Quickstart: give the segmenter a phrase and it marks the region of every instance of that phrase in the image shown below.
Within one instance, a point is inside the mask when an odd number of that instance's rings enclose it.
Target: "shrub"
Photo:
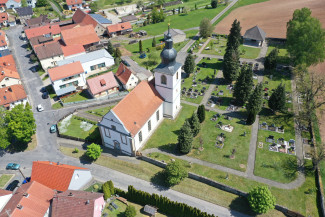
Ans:
[[[92,187],[96,190],[100,189],[99,188],[98,184],[96,184]]]
[[[74,153],[79,153],[79,149],[77,148],[75,148],[73,152]]]
[[[262,213],[266,213],[268,210],[273,209],[274,209],[276,202],[276,200],[274,196],[272,195],[270,190],[265,186],[260,186],[262,187],[257,187],[250,191],[248,196],[247,198],[250,205],[253,211],[259,214]]]
[[[178,161],[175,161],[168,164],[165,169],[166,179],[166,184],[170,185],[168,186],[173,186],[179,184],[183,179],[187,177],[188,174],[184,166]]]
[[[134,206],[130,205],[128,205],[124,213],[125,217],[135,217],[137,213],[136,214],[136,210]]]
[[[109,184],[108,182],[105,182],[102,187],[104,195],[104,199],[106,200],[111,197],[111,193],[110,189]]]
[[[211,3],[211,7],[213,8],[217,8],[217,4],[218,4],[217,0],[212,0]]]
[[[98,145],[94,143],[91,143],[93,144],[87,146],[87,148],[86,155],[92,160],[97,160],[100,156],[103,150],[101,149],[100,145]]]

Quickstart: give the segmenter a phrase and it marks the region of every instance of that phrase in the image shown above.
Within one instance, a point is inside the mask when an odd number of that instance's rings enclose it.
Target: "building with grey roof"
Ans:
[[[104,49],[100,49],[102,50],[99,50],[80,55],[76,56],[68,57],[65,59],[58,62],[57,65],[60,66],[71,63],[75,62],[80,61],[87,77],[89,74],[93,74],[102,71],[106,70],[110,67],[114,65],[114,58]]]
[[[136,16],[132,15],[127,15],[129,16],[121,17],[122,22],[130,22],[132,24],[136,23],[138,20],[138,18]]]
[[[261,47],[263,44],[266,38],[266,34],[260,27],[256,26],[251,28],[246,31],[243,37],[244,41],[244,45],[254,46]]]
[[[170,29],[170,33],[172,37],[174,43],[177,43],[185,41],[186,37],[186,35],[182,30],[178,29]],[[167,31],[163,33],[166,35],[167,33]]]
[[[91,17],[97,21],[97,23],[102,24],[112,24],[112,21],[107,19],[108,18],[106,18],[99,14],[89,14]]]

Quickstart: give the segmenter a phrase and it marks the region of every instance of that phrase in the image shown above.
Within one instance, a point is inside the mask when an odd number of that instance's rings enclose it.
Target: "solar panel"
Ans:
[[[112,21],[107,19],[107,18],[104,17],[99,14],[90,14],[91,17],[95,19],[98,23],[103,24],[112,24]]]

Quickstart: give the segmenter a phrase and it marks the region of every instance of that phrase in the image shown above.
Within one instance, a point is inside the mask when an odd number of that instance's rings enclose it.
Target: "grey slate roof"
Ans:
[[[122,17],[121,20],[123,22],[128,22],[137,20],[137,17],[133,15],[129,15],[129,16]]]
[[[23,7],[19,8],[16,8],[14,9],[17,13],[19,17],[30,16],[34,15],[33,14],[33,12],[32,7]]]
[[[107,19],[108,18],[106,18],[99,14],[89,14],[92,18],[96,20],[99,24],[112,24],[112,21]]]
[[[144,209],[144,213],[145,212],[151,215],[155,215],[157,211],[158,210],[154,207],[147,205],[145,205]]]
[[[100,50],[99,50],[91,52],[81,55],[80,55],[66,59],[59,61],[56,63],[60,66],[71,63],[79,61],[81,62],[81,64],[88,62],[104,57],[113,59],[113,57],[104,49]]]
[[[76,87],[72,85],[61,89],[58,89],[55,91],[58,96],[65,95],[63,94],[69,93],[73,91],[76,91]]]
[[[3,49],[5,50],[0,50],[0,57],[6,56],[11,54],[9,50],[10,49]]]
[[[161,63],[154,69],[154,72],[158,72],[170,75],[174,75],[177,71],[182,65],[181,63],[176,62],[172,65],[170,65],[166,66],[165,64]]]
[[[244,36],[243,37],[243,38],[248,39],[264,41],[266,36],[266,34],[260,27],[256,26],[252,28],[251,28],[246,31]]]
[[[177,35],[186,35],[182,30],[178,29],[170,29],[170,33],[172,36],[173,37]],[[167,35],[168,31],[168,30],[164,32],[164,35]]]

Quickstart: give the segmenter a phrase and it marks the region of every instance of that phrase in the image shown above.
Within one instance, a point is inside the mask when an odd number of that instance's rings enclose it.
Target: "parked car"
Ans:
[[[26,179],[23,179],[25,180],[21,183],[24,184],[30,182],[31,178],[32,177],[26,177]]]
[[[50,129],[50,133],[54,133],[57,132],[57,128],[55,124],[51,126]]]
[[[40,112],[44,111],[44,109],[40,103],[37,107],[37,110]]]
[[[48,92],[43,92],[42,97],[43,99],[47,99],[49,96]]]
[[[15,180],[13,181],[7,186],[6,190],[11,191],[12,191],[18,186],[19,182],[19,180]]]
[[[6,169],[9,170],[18,170],[20,168],[20,164],[13,163],[9,163],[8,165],[7,163]]]

